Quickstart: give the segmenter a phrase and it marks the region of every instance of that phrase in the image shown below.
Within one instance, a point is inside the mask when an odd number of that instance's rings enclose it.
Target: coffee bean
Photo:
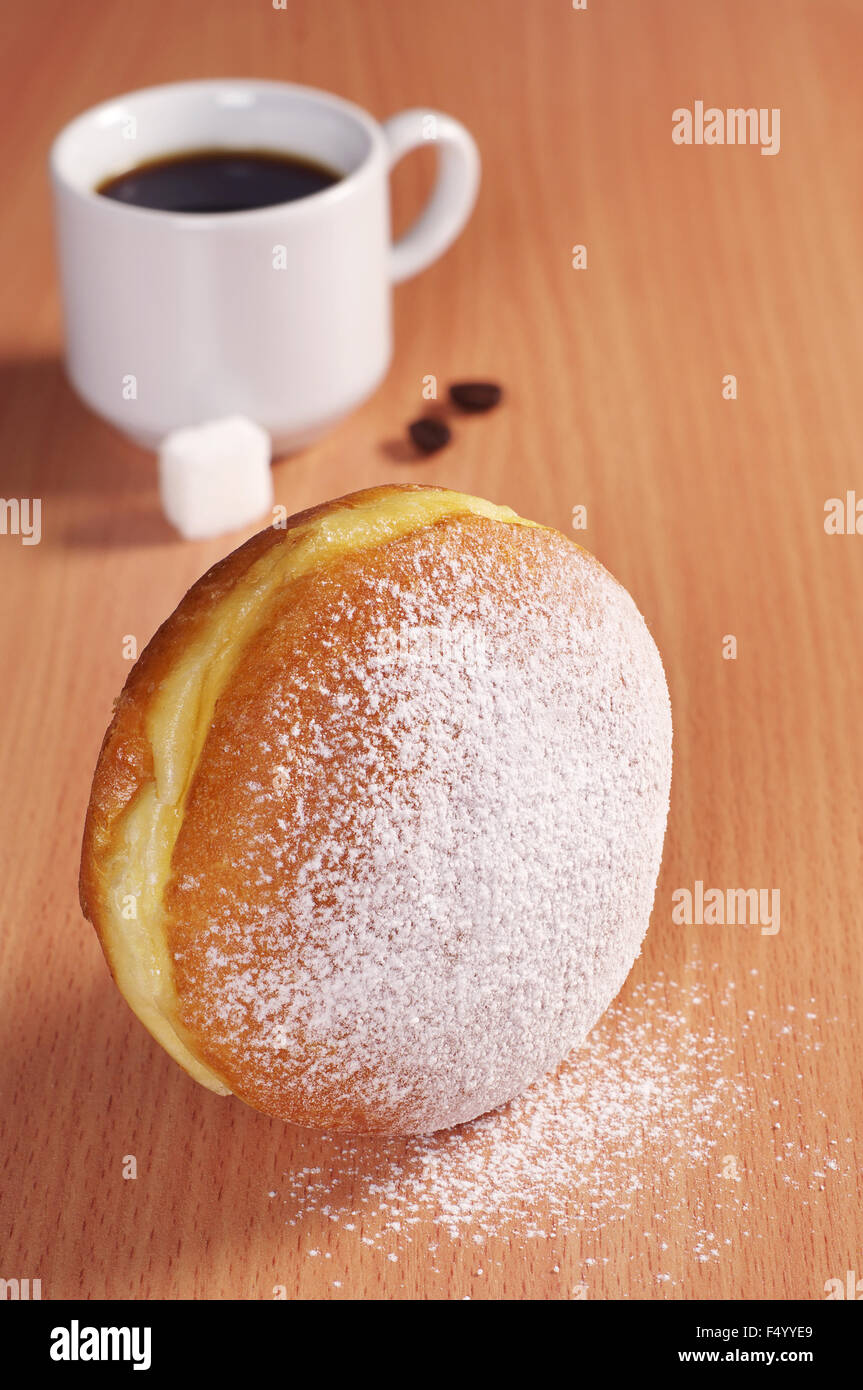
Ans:
[[[435,417],[429,416],[414,421],[409,427],[409,433],[414,444],[423,454],[431,454],[441,449],[450,441],[451,433],[447,425],[441,420]]]
[[[469,381],[452,384],[449,389],[451,400],[464,411],[475,413],[490,410],[499,403],[502,395],[502,388],[494,382]]]

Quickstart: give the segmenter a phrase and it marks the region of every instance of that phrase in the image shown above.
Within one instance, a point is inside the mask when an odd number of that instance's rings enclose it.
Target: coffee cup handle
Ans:
[[[390,169],[409,151],[431,143],[437,147],[438,163],[437,179],[428,202],[414,223],[391,248],[391,279],[397,283],[413,276],[439,257],[457,237],[468,220],[475,202],[480,182],[480,156],[474,139],[462,124],[450,116],[433,110],[411,109],[400,113],[382,124],[390,152]]]

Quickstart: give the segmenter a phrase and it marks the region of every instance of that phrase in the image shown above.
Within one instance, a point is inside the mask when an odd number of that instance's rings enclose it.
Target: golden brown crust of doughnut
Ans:
[[[204,574],[156,633],[129,675],[100,751],[86,820],[79,895],[125,998],[159,1042],[197,1080],[265,1112],[312,1128],[395,1133],[421,1132],[472,1117],[517,1093],[588,1030],[618,988],[646,925],[667,801],[667,697],[659,657],[632,601],[598,562],[566,537],[480,500],[438,488],[389,486],[364,490],[307,510],[255,536]],[[582,782],[569,774],[563,820],[558,809],[560,769],[572,765],[572,731],[583,711],[599,764],[592,792],[600,821],[584,853],[588,880],[599,863],[632,887],[628,911],[583,901],[569,850],[581,851]],[[468,633],[492,661],[434,658],[381,671],[380,638],[405,633]],[[491,955],[470,956],[469,1006],[441,1007],[475,918],[474,887],[490,901],[496,889],[513,910],[479,918],[478,942],[495,942]],[[526,873],[536,845],[557,855],[536,891]],[[589,949],[583,960],[563,924],[584,911]],[[532,768],[531,807],[543,807],[539,835],[520,811]],[[628,815],[613,853],[607,845],[620,791]],[[463,844],[468,852],[434,897],[433,880]],[[603,965],[594,946],[614,931],[618,955]],[[629,835],[641,837],[646,805],[651,833],[630,853]],[[510,826],[500,845],[486,831]],[[500,924],[514,936],[498,950]],[[290,764],[286,785],[275,774]]]

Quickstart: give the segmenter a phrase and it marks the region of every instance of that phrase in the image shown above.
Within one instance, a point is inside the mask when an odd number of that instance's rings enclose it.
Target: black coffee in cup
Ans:
[[[245,211],[295,201],[325,189],[339,181],[343,175],[318,162],[288,153],[254,150],[208,149],[176,154],[142,163],[99,184],[96,191],[105,197],[130,205],[167,212],[199,214]]]

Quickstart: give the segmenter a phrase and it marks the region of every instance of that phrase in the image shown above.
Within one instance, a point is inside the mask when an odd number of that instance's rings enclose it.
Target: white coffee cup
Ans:
[[[59,133],[51,151],[69,379],[86,404],[137,442],[151,448],[174,429],[239,412],[269,430],[277,453],[302,447],[371,395],[387,371],[392,355],[391,286],[425,268],[455,240],[471,213],[479,183],[480,158],[470,132],[448,115],[429,110],[407,110],[381,125],[364,110],[329,93],[290,84],[253,80],[214,80],[164,85],[116,98],[81,114]],[[258,209],[224,213],[173,213],[124,204],[95,192],[102,181],[148,160],[201,148],[267,149],[317,160],[343,175],[338,182],[303,199]],[[437,181],[427,206],[398,242],[391,243],[388,173],[406,151],[432,143],[438,152]]]

